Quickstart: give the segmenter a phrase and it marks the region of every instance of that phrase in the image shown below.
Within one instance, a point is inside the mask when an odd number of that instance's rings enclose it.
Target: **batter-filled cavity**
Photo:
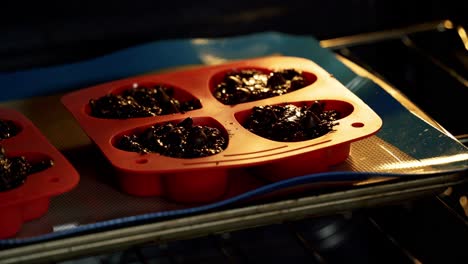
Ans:
[[[338,124],[336,120],[340,119],[340,113],[335,110],[325,110],[325,103],[319,101],[315,101],[310,105],[297,106],[292,104],[280,105],[275,105],[257,106],[253,108],[251,113],[247,118],[243,125],[248,130],[262,137],[276,141],[285,142],[294,142],[312,139],[322,136],[332,131],[334,126]]]
[[[0,145],[0,191],[7,191],[13,189],[22,185],[26,181],[28,176],[34,173],[39,172],[45,170],[53,165],[53,161],[49,159],[44,159],[34,163],[26,159],[24,156],[8,157],[5,154],[5,149]]]
[[[312,80],[308,80],[302,72],[294,69],[289,69],[274,71],[267,73],[254,69],[246,69],[227,72],[219,83],[215,85],[214,96],[221,102],[227,105],[231,105],[253,101],[285,94],[302,88],[310,84]]]
[[[93,117],[112,119],[122,119],[140,117],[147,117],[177,113],[182,113],[201,108],[201,102],[197,99],[178,100],[174,96],[175,91],[173,87],[164,85],[157,85],[150,87],[135,84],[133,88],[125,90],[120,94],[108,94],[96,99],[89,100],[90,112]]]
[[[161,155],[178,158],[193,158],[210,156],[222,152],[227,146],[227,140],[219,128],[202,125],[194,125],[193,119],[189,117],[176,124],[171,123],[159,124],[150,127],[140,134],[123,135],[117,143],[116,147],[123,150],[142,153],[160,153]]]

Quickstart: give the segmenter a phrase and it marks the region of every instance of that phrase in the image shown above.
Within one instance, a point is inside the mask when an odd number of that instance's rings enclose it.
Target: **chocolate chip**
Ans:
[[[208,138],[206,134],[204,133],[203,128],[204,127],[198,126],[194,127],[190,130],[189,140],[189,143],[199,146],[204,145],[206,145]]]

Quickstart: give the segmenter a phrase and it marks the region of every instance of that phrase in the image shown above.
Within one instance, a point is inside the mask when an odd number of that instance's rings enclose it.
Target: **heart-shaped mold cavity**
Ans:
[[[214,119],[209,117],[201,117],[193,118],[189,117],[184,119],[168,122],[155,124],[151,126],[136,128],[125,132],[113,138],[112,143],[116,148],[127,151],[145,153],[158,153],[164,156],[179,158],[194,158],[211,156],[219,153],[226,149],[228,142],[228,133],[221,124]],[[140,159],[138,163],[142,163]]]
[[[227,177],[233,170],[268,178],[275,181],[328,170],[333,165],[344,161],[349,155],[351,142],[367,137],[377,132],[382,124],[381,118],[361,100],[318,65],[304,58],[272,56],[171,72],[150,74],[115,81],[72,92],[61,99],[64,104],[114,167],[121,190],[126,193],[139,196],[159,196],[178,202],[212,202],[218,200],[232,183]],[[159,116],[154,118],[136,118],[124,121],[93,118],[84,110],[89,101],[109,93],[122,94],[125,89],[131,88],[134,82],[144,87],[158,84],[175,86],[174,97],[178,100],[184,100],[176,96],[185,93],[187,99],[202,99],[203,108],[184,114]],[[315,107],[334,113],[333,120],[326,120],[324,127],[333,129],[331,133],[322,132],[314,135],[319,137],[287,138],[292,142],[276,141],[252,133],[242,126],[252,112],[254,105],[288,105]],[[202,143],[207,139],[206,132],[190,137],[190,141],[197,144],[186,144],[189,137],[177,129],[173,128],[190,116],[193,122],[192,126],[206,126],[218,129],[225,141],[214,156],[186,155],[185,147]],[[141,145],[148,140],[163,150],[179,145],[179,150],[172,150],[168,153],[152,153],[149,147]],[[310,128],[319,123],[310,113],[300,124]],[[257,72],[246,78],[234,74],[244,70]],[[229,94],[228,82],[233,84],[233,93]],[[277,130],[282,132],[291,130],[287,126]],[[243,84],[251,85],[245,91]],[[321,102],[314,105],[315,99]],[[159,132],[152,126],[158,126]],[[280,88],[275,92],[273,88]]]
[[[6,150],[0,145],[0,192],[4,191],[8,191],[16,188],[22,185],[27,179],[31,174],[39,172],[45,170],[53,165],[52,159],[46,155],[41,153],[6,153]]]
[[[338,123],[337,121],[351,114],[353,110],[353,106],[347,102],[335,100],[321,100],[319,101],[309,101],[258,106],[251,109],[242,111],[235,114],[237,121],[245,128],[255,134],[274,141],[285,142],[298,142],[317,138],[331,132]]]
[[[183,113],[202,108],[201,101],[183,89],[166,84],[158,83],[134,83],[129,87],[120,87],[105,95],[98,98],[91,98],[85,109],[86,113],[94,117],[109,119],[122,119],[142,117],[147,117],[172,114],[175,113]]]
[[[215,98],[222,103],[228,105],[232,105],[254,101],[277,96],[301,89],[313,83],[317,80],[317,76],[312,73],[291,69],[271,70],[260,68],[255,68],[245,68],[225,70],[214,75],[210,81],[210,89]]]
[[[7,139],[15,136],[20,133],[21,129],[22,129],[20,125],[17,123],[11,120],[6,120],[0,119],[0,140]]]

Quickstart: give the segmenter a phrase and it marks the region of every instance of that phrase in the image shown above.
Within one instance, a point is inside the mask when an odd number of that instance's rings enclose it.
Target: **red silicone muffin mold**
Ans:
[[[88,135],[97,145],[116,170],[121,189],[127,193],[139,196],[163,196],[179,202],[209,202],[221,197],[228,186],[228,170],[243,168],[275,181],[321,171],[326,171],[330,166],[344,161],[348,156],[352,142],[375,134],[382,127],[382,121],[378,115],[361,100],[323,69],[313,62],[303,58],[279,56],[245,60],[219,65],[202,67],[165,73],[140,76],[110,82],[69,93],[62,98],[62,102],[75,118]],[[123,135],[140,132],[151,125],[168,123],[176,123],[188,117],[193,118],[195,124],[218,127],[229,139],[225,150],[212,156],[186,159],[168,157],[155,153],[143,154],[121,150],[115,147],[115,142]],[[242,123],[254,106],[284,104],[307,105],[317,100],[325,102],[326,108],[339,111],[342,115],[332,132],[317,138],[299,142],[277,142],[258,136],[244,128]],[[188,112],[161,116],[120,119],[103,119],[94,117],[89,114],[89,101],[123,89],[133,87],[135,83],[161,83],[174,86],[197,99],[201,100],[202,108]],[[253,68],[268,72],[285,69],[294,69],[302,72],[307,81],[307,86],[289,93],[274,97],[233,105],[226,105],[217,100],[213,94],[214,87],[224,72]]]
[[[0,192],[0,209],[1,213],[0,222],[0,238],[5,238],[13,236],[20,230],[23,223],[43,216],[48,210],[51,197],[59,195],[72,189],[79,183],[79,175],[72,165],[68,161],[42,134],[33,124],[32,122],[20,113],[12,109],[0,108],[0,120],[11,120],[20,128],[20,132],[14,136],[0,141],[0,144],[5,150],[6,157],[11,157],[24,156],[28,161],[35,162],[46,159],[52,160],[54,165],[44,170],[29,175],[23,184],[7,191]]]

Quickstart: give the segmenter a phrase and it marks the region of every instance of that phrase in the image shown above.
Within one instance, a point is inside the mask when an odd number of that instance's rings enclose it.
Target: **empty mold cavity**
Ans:
[[[17,123],[11,120],[0,119],[0,140],[7,139],[15,136],[20,133],[21,129],[22,129],[20,125]]]
[[[114,137],[111,142],[117,148],[126,151],[145,153],[158,153],[164,156],[179,158],[194,158],[210,156],[217,154],[225,150],[228,144],[228,133],[220,123],[214,119],[209,117],[199,117],[193,118],[189,117],[185,119],[175,120],[170,122],[158,123],[151,126],[139,127],[123,133]],[[135,162],[141,163],[141,158]]]
[[[337,121],[351,114],[354,108],[351,104],[343,101],[335,100],[322,100],[318,101],[307,101],[269,105],[257,106],[250,109],[239,112],[235,114],[236,119],[242,126],[251,132],[262,137],[275,141],[284,142],[295,142],[308,140],[320,137],[332,131],[338,123]]]
[[[270,70],[262,68],[253,68],[242,68],[225,70],[214,75],[210,81],[210,88],[214,97],[223,104],[230,105],[249,102],[277,96],[281,95],[301,89],[315,82],[317,78],[316,74],[293,69],[284,69]]]
[[[122,119],[142,117],[147,117],[179,113],[183,113],[202,108],[200,100],[181,88],[175,87],[171,85],[159,83],[135,83],[131,85],[117,88],[111,92],[98,98],[91,98],[85,109],[87,114],[97,118],[114,119]]]

